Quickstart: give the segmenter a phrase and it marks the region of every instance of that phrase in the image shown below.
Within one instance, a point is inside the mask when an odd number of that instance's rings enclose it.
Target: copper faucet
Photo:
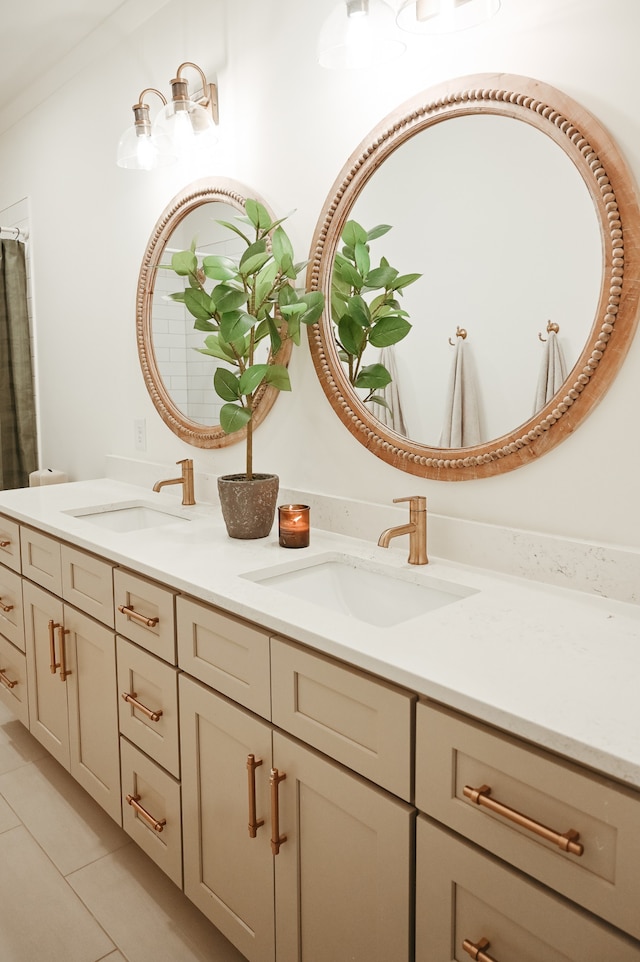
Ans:
[[[153,492],[159,492],[162,487],[175,484],[183,484],[182,505],[195,505],[194,491],[193,462],[191,459],[184,459],[175,463],[182,465],[182,473],[181,477],[156,482],[153,486]]]
[[[426,499],[423,495],[393,499],[393,503],[410,502],[410,519],[408,523],[385,529],[381,534],[378,541],[379,546],[387,548],[392,538],[409,533],[410,542],[409,563],[419,565],[428,564],[426,522],[427,516]]]

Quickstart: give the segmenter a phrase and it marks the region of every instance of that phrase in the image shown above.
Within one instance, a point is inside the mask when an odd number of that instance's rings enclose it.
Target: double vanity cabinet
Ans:
[[[429,698],[246,620],[130,565],[78,547],[22,521],[0,515],[0,695],[33,734],[251,962],[446,962],[471,958],[486,962],[640,961],[640,795],[637,790],[489,726]]]

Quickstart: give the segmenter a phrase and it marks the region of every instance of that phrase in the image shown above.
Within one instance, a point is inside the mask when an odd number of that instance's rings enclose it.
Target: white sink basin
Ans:
[[[176,508],[175,511],[142,502],[130,502],[126,503],[102,505],[70,510],[65,513],[106,529],[117,532],[125,532],[153,528],[181,521],[191,521],[190,517]]]
[[[425,575],[404,574],[395,570],[347,556],[331,555],[248,573],[243,577],[293,597],[380,627],[392,626],[455,602],[476,593],[476,589],[450,583]]]

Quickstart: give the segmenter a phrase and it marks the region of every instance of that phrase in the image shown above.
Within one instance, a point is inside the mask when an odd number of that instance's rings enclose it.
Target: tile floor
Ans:
[[[243,962],[243,958],[124,833],[42,747],[0,701],[0,962],[207,962]]]

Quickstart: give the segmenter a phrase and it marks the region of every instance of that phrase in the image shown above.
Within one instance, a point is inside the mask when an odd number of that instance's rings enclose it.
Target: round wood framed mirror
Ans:
[[[229,221],[244,213],[247,197],[255,198],[272,213],[259,195],[233,180],[207,178],[191,184],[172,199],[155,225],[140,269],[136,305],[136,318],[138,353],[146,387],[161,418],[174,433],[188,443],[201,448],[221,447],[245,440],[246,428],[227,435],[220,427],[218,413],[222,401],[213,389],[213,375],[220,361],[200,353],[206,334],[194,327],[194,319],[180,302],[172,299],[172,294],[184,290],[184,280],[164,266],[171,262],[172,252],[188,250],[194,243],[197,255],[216,254],[235,255],[233,233],[220,226],[219,221]],[[254,427],[262,422],[275,402],[279,391],[264,384],[258,391],[253,410]],[[291,353],[291,342],[286,340],[279,353],[278,363],[287,364]]]
[[[323,291],[328,309],[308,334],[316,372],[335,411],[354,436],[375,455],[407,473],[440,480],[464,480],[485,477],[515,469],[544,454],[573,432],[604,394],[623,361],[637,326],[640,212],[633,179],[615,144],[597,120],[571,98],[550,86],[525,77],[483,74],[458,79],[429,90],[403,105],[374,129],[349,158],[330,192],[314,233],[307,287]],[[393,366],[398,391],[408,397],[416,428],[393,421],[351,378],[335,312],[344,309],[334,267],[346,252],[364,284],[361,297],[367,299],[366,269],[376,267],[394,233],[405,237],[381,263],[422,275],[396,299],[402,310],[411,303],[404,361],[414,367]],[[449,440],[428,420],[440,406],[460,407],[459,383],[452,388],[455,332],[466,330],[477,382],[486,395],[478,400],[485,434],[471,442]],[[543,341],[554,336],[558,327],[566,349],[566,371],[540,401],[535,385]],[[370,230],[373,238],[358,262],[342,232],[355,221]],[[380,222],[394,229],[378,241],[376,230]]]

